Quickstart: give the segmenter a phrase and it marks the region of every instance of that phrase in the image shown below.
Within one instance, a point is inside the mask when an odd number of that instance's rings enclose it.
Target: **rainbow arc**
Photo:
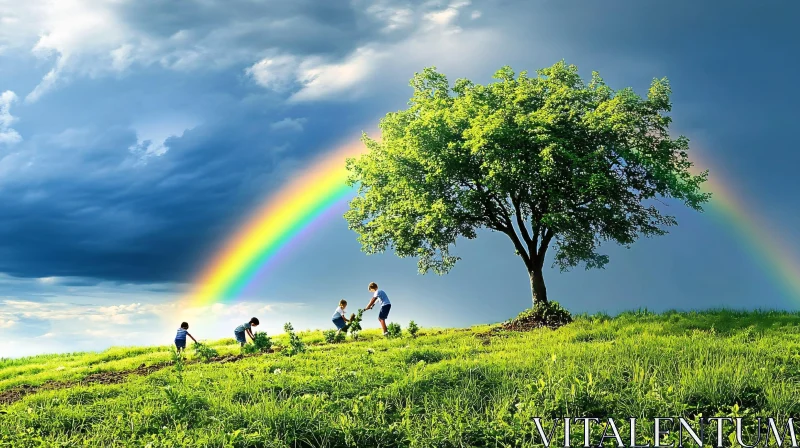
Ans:
[[[277,259],[279,254],[286,251],[292,241],[299,240],[302,233],[316,222],[324,222],[327,212],[334,209],[355,192],[346,185],[347,172],[344,159],[357,156],[366,150],[361,141],[345,145],[317,159],[301,174],[269,198],[244,225],[238,230],[195,281],[195,288],[187,299],[196,304],[203,305],[236,299],[269,263]],[[741,241],[763,260],[762,267],[784,290],[788,297],[800,301],[800,263],[777,236],[760,230],[767,228],[760,221],[759,216],[736,194],[732,184],[712,170],[704,189],[713,193],[711,208],[725,215],[724,223],[737,231]],[[708,168],[708,164],[694,154],[696,172]]]

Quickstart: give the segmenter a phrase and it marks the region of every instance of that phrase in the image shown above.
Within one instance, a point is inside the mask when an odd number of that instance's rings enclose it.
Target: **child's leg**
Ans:
[[[379,319],[379,321],[381,325],[383,332],[383,333],[387,333],[387,327],[384,319]]]

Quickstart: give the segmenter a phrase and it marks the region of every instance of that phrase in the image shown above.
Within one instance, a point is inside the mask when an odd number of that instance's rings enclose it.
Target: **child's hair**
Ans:
[[[347,301],[343,299],[341,301],[340,299],[339,305],[341,306],[345,306],[347,305]]]
[[[256,317],[252,317],[249,322],[250,324],[255,325],[259,325],[259,321]]]
[[[372,281],[369,285],[369,290],[377,290],[378,288],[378,287],[377,283],[373,282]]]
[[[180,327],[183,329],[187,329],[189,328],[189,324],[186,322],[182,322]]]

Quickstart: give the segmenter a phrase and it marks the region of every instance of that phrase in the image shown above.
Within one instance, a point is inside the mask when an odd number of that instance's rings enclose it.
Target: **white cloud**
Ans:
[[[385,33],[406,29],[412,26],[414,22],[414,13],[411,9],[403,7],[397,7],[387,4],[388,2],[384,1],[370,5],[366,10],[367,14],[384,23],[384,28],[381,30]]]
[[[176,328],[183,321],[190,322],[190,331],[197,339],[216,339],[232,336],[232,328],[253,316],[259,317],[263,321],[258,330],[274,334],[282,333],[282,323],[296,318],[298,310],[304,307],[303,303],[259,302],[217,303],[212,305],[196,306],[189,302],[179,302],[174,296],[156,303],[131,302],[114,305],[83,304],[73,301],[41,302],[17,299],[0,299],[0,356],[21,356],[35,353],[86,350],[101,350],[113,345],[161,345],[170,343]],[[296,328],[302,329],[302,320],[296,323]]]
[[[57,85],[66,72],[73,71],[86,75],[94,76],[104,69],[118,70],[129,66],[131,57],[129,41],[136,39],[135,33],[130,30],[114,11],[116,0],[103,0],[92,2],[81,0],[40,0],[36,6],[28,11],[33,13],[28,26],[39,31],[39,38],[32,50],[34,54],[43,59],[55,58],[55,65],[25,99],[29,102],[34,102]],[[96,60],[103,60],[103,64],[96,64]]]
[[[477,56],[484,49],[492,45],[493,33],[479,29],[471,30],[470,36],[460,36],[457,40],[453,35],[463,33],[462,28],[457,25],[457,20],[464,8],[469,5],[470,1],[457,1],[422,13],[421,26],[406,38],[392,44],[368,43],[356,49],[337,62],[316,56],[301,58],[287,54],[263,59],[245,71],[259,86],[278,92],[284,92],[294,87],[294,91],[290,97],[290,102],[299,102],[336,99],[350,99],[362,95],[374,87],[381,74],[391,72],[398,73],[394,69],[422,62],[426,64],[443,61],[464,60],[465,51]],[[373,15],[386,21],[391,28],[393,22],[399,28],[399,17],[405,17],[405,12],[379,4],[368,9]],[[433,2],[428,6],[437,6]]]
[[[298,132],[302,131],[307,120],[304,118],[296,118],[296,119],[287,117],[282,120],[275,122],[270,124],[270,129],[277,131],[285,130],[290,131],[294,131]]]
[[[258,62],[246,70],[246,74],[252,77],[256,83],[268,89],[279,92],[287,90],[291,88],[297,77],[297,72],[300,62],[296,57],[289,55],[278,55],[278,56],[266,58]]]
[[[473,20],[475,20],[481,17],[482,15],[481,11],[476,10],[471,13],[470,18]]]
[[[137,157],[139,163],[146,163],[149,158],[154,157],[158,157],[166,154],[169,148],[166,142],[169,138],[182,136],[184,132],[197,126],[197,121],[189,117],[164,114],[152,116],[149,121],[138,123],[134,125],[137,136],[137,143],[130,146],[129,151]]]
[[[16,94],[11,91],[5,91],[0,96],[0,144],[11,145],[18,143],[22,140],[21,135],[15,130],[11,126],[17,119],[11,115],[10,108],[12,103],[16,102],[17,98]]]

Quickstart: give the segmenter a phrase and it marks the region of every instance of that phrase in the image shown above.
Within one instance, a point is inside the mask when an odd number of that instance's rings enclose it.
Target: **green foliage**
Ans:
[[[415,321],[411,320],[409,323],[407,330],[412,337],[416,338],[419,328]]]
[[[171,386],[165,386],[164,391],[170,406],[170,419],[175,423],[189,423],[193,422],[199,417],[201,412],[208,407],[207,401],[202,398],[186,394]]]
[[[349,331],[353,340],[357,340],[359,337],[359,333],[362,329],[361,323],[363,316],[364,309],[359,309],[349,324],[348,332]]]
[[[337,332],[337,330],[327,330],[323,332],[326,343],[332,344],[335,343],[339,343],[345,341],[346,336],[346,332]]]
[[[202,360],[202,361],[207,362],[219,355],[218,351],[211,347],[207,345],[198,342],[193,345],[193,349],[196,356]]]
[[[387,325],[387,329],[388,335],[391,338],[397,338],[402,336],[402,330],[400,325],[396,323],[391,323]]]
[[[179,382],[183,382],[183,371],[185,367],[184,359],[181,352],[178,352],[175,347],[170,347],[173,366],[173,368],[179,381]]]
[[[304,343],[298,336],[294,331],[292,324],[288,321],[284,326],[285,331],[289,337],[289,349],[281,352],[288,356],[291,356],[297,354],[306,352],[306,347]]]
[[[253,339],[252,344],[246,344],[242,349],[245,354],[261,353],[265,353],[269,351],[272,347],[273,343],[270,337],[264,332],[257,332],[253,334],[254,338]]]
[[[326,343],[327,343],[331,344],[335,342],[335,339],[337,332],[336,330],[324,330],[323,333]]]
[[[577,67],[561,62],[529,76],[526,71],[517,75],[507,66],[495,74],[497,81],[483,86],[461,78],[452,87],[444,75],[429,67],[410,81],[414,90],[408,109],[387,114],[380,122],[380,140],[362,136],[369,151],[357,158],[348,160],[349,184],[358,186],[359,195],[351,201],[345,216],[350,229],[356,231],[363,251],[371,255],[391,249],[400,257],[417,257],[420,272],[447,273],[459,259],[449,251],[459,237],[476,238],[478,229],[485,228],[508,235],[531,276],[535,301],[547,301],[541,269],[549,246],[555,245],[554,263],[564,271],[583,263],[588,268],[604,267],[609,257],[598,252],[602,242],[611,241],[628,246],[643,236],[664,235],[667,227],[677,224],[675,218],[658,211],[659,198],[673,198],[698,211],[711,195],[700,191],[708,172],[692,175],[688,140],[682,136],[672,139],[669,134],[671,89],[667,79],[654,79],[645,99],[629,88],[613,91],[595,71],[587,84],[580,78]]]
[[[800,312],[746,312],[721,310],[704,312],[630,313],[576,317],[573,323],[555,331],[487,333],[494,326],[426,331],[415,339],[385,340],[377,330],[363,330],[359,341],[333,346],[324,344],[319,332],[297,334],[308,345],[305,356],[292,358],[271,355],[224,361],[240,349],[234,340],[208,342],[223,358],[209,363],[186,361],[182,385],[174,380],[170,346],[131,349],[127,358],[118,347],[109,361],[99,362],[107,353],[85,353],[21,358],[0,366],[0,397],[21,384],[50,385],[11,403],[0,402],[0,446],[195,447],[209,446],[420,447],[498,446],[513,447],[542,446],[532,417],[541,417],[548,435],[552,417],[584,416],[614,417],[623,440],[627,440],[629,416],[647,419],[666,416],[744,417],[746,441],[754,440],[754,415],[783,419],[800,414],[800,356]],[[168,363],[164,369],[145,375],[131,375],[116,383],[100,384],[82,381],[103,373],[111,377],[144,364]],[[654,445],[652,419],[649,424],[637,425],[638,445]],[[706,445],[716,445],[716,425],[707,427]],[[574,425],[572,445],[583,440],[583,425]],[[595,447],[604,428],[592,424],[591,437]],[[275,344],[289,346],[288,334],[274,335]],[[733,425],[725,422],[723,439],[735,432]],[[675,430],[662,445],[677,445]],[[67,388],[54,385],[76,380]],[[552,446],[564,446],[559,439]]]

